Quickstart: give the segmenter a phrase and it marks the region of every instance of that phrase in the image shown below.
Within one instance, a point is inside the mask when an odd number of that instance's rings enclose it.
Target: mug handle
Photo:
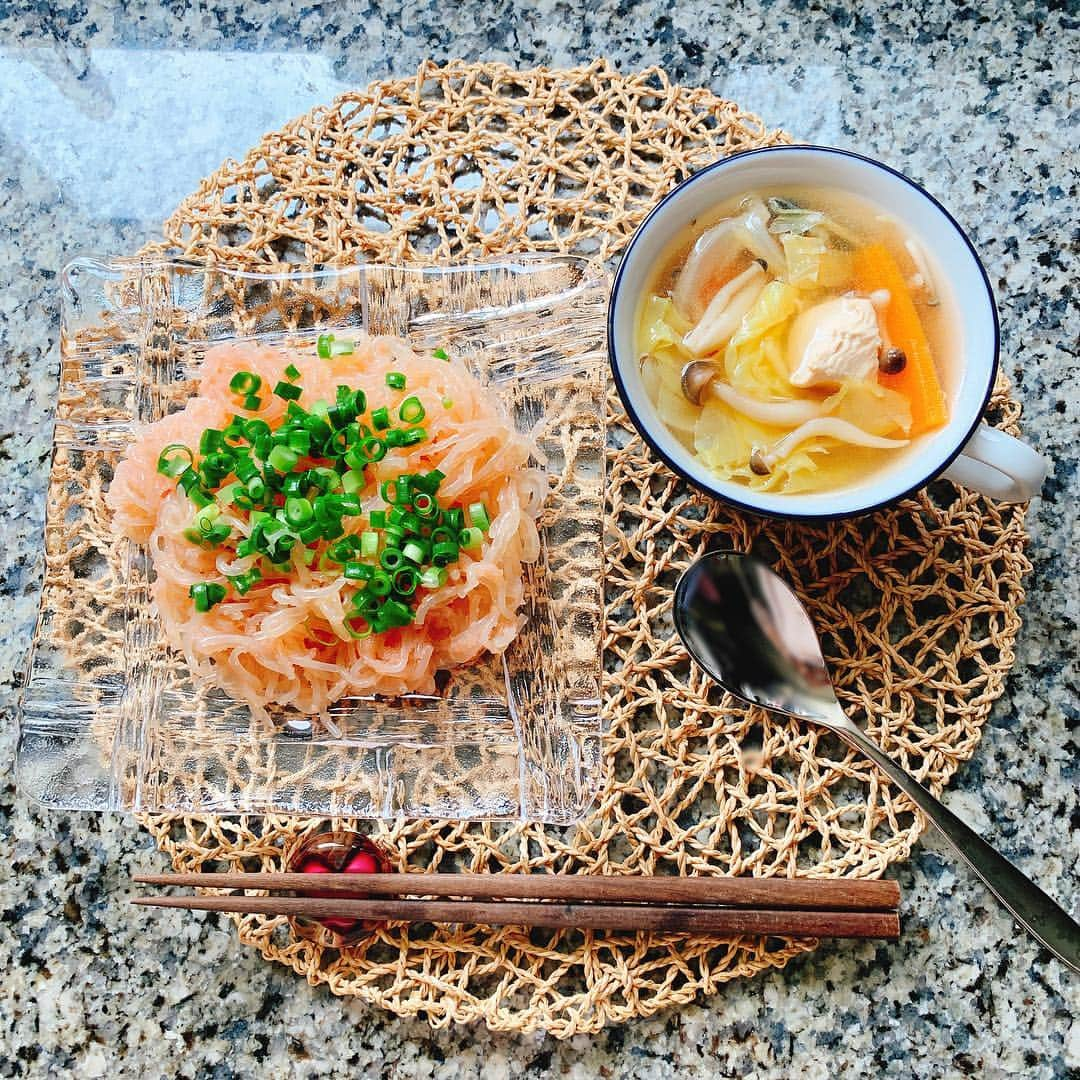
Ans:
[[[1038,494],[1049,469],[1049,461],[1027,444],[1004,432],[985,423],[981,423],[955,460],[943,473],[943,477],[999,501],[1010,503],[1024,502]]]

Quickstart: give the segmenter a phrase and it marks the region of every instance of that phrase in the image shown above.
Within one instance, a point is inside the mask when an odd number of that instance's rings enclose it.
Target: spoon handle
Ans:
[[[866,735],[856,727],[846,725],[833,729],[843,738],[873,761],[923,812],[936,825],[960,856],[998,899],[1031,934],[1073,971],[1080,972],[1080,926],[1068,913],[1009,861],[992,847],[889,757]]]

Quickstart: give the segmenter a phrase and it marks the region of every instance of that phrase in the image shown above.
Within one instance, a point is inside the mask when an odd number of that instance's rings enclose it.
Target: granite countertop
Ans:
[[[603,54],[625,70],[660,63],[675,80],[709,85],[799,137],[856,148],[899,165],[938,194],[973,235],[997,292],[1004,333],[1003,362],[1024,404],[1024,431],[1057,464],[1029,518],[1032,568],[1015,668],[973,761],[962,767],[946,799],[1050,891],[1077,909],[1080,823],[1077,669],[1080,376],[1077,358],[1077,16],[1068,3],[846,5],[803,0],[733,4],[542,0],[538,3],[298,4],[287,1],[105,5],[0,4],[0,354],[0,454],[9,482],[0,495],[7,570],[0,599],[0,687],[11,691],[33,620],[48,414],[57,343],[57,270],[71,251],[129,251],[148,238],[177,201],[226,156],[240,156],[262,133],[351,85],[410,72],[426,56],[497,59],[521,66],[573,64]],[[124,902],[130,873],[163,863],[147,834],[120,817],[43,813],[17,794],[9,771],[0,793],[0,960],[7,972],[0,995],[0,1076],[142,1076],[353,1075],[415,1077],[816,1077],[1080,1077],[1080,983],[1033,945],[931,836],[896,874],[905,893],[903,939],[897,945],[834,943],[764,976],[730,985],[694,1006],[562,1043],[541,1035],[519,1038],[398,1020],[310,986],[238,945],[227,923],[215,917],[133,914]],[[15,737],[10,722],[0,738],[0,754],[10,763]]]

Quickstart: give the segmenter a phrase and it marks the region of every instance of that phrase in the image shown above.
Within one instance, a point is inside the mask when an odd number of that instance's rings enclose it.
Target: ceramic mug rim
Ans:
[[[876,159],[850,150],[812,144],[786,144],[734,153],[707,165],[679,183],[662,197],[637,227],[622,256],[613,281],[608,305],[607,336],[609,360],[619,397],[634,427],[653,452],[677,475],[693,487],[718,500],[754,514],[782,520],[820,522],[856,517],[889,507],[909,497],[946,471],[959,456],[982,422],[998,374],[1000,351],[1000,323],[992,289],[986,269],[967,233],[943,204],[920,184],[896,169]],[[710,483],[705,469],[698,474],[692,473],[673,459],[654,437],[649,424],[639,415],[625,382],[617,351],[615,319],[619,295],[636,247],[651,223],[664,214],[671,203],[681,192],[724,169],[747,159],[769,155],[804,154],[812,155],[832,155],[884,173],[904,183],[932,205],[952,227],[966,249],[982,283],[992,323],[993,342],[988,361],[984,364],[985,380],[982,401],[966,431],[952,442],[949,450],[918,480],[903,490],[876,501],[840,509],[824,509],[820,512],[792,511],[759,505],[749,495],[741,497]],[[660,426],[663,422],[657,416],[653,423]]]

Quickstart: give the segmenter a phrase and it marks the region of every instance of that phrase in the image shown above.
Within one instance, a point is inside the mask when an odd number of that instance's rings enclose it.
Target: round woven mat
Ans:
[[[651,457],[611,395],[606,599],[607,780],[594,813],[576,829],[418,821],[373,828],[401,866],[437,870],[789,875],[874,877],[908,853],[924,822],[872,769],[829,735],[778,721],[720,696],[689,662],[668,621],[672,587],[680,571],[707,547],[755,548],[792,582],[811,609],[845,706],[915,775],[937,791],[977,745],[982,724],[1012,662],[1025,560],[1024,512],[939,483],[894,510],[830,526],[788,525],[745,517],[692,493]],[[688,173],[721,155],[788,140],[707,90],[672,86],[658,70],[623,77],[599,62],[578,70],[518,72],[494,65],[422,66],[414,78],[376,83],[302,116],[205,180],[165,224],[163,247],[249,269],[280,261],[467,259],[526,248],[615,256],[655,199]],[[691,1000],[731,978],[782,965],[814,941],[420,926],[390,926],[357,949],[339,953],[293,937],[284,919],[238,918],[239,939],[329,989],[438,1025],[482,1019],[492,1028],[570,1036]],[[302,837],[325,823],[292,819],[157,817],[145,821],[178,870],[210,865],[275,868]],[[994,397],[991,419],[1014,432],[1019,410],[1001,385]]]

